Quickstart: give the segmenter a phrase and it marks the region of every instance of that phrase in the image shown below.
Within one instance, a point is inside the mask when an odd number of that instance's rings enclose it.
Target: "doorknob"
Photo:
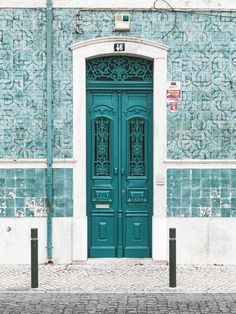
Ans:
[[[118,168],[114,168],[114,174],[117,175],[118,173]]]
[[[125,171],[125,169],[123,167],[121,170],[121,174],[124,175]]]

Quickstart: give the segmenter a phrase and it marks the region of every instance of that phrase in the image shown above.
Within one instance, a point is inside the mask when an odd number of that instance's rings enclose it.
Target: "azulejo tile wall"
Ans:
[[[167,172],[167,212],[168,216],[181,217],[236,217],[236,169],[169,169]]]
[[[199,14],[188,12],[178,12],[176,26],[174,23],[175,17],[174,13],[160,12],[131,12],[131,31],[124,33],[114,32],[114,11],[81,11],[77,9],[55,9],[53,15],[53,118],[54,156],[60,158],[72,158],[72,54],[69,47],[72,43],[82,40],[106,36],[122,35],[140,37],[164,43],[170,47],[168,55],[168,80],[180,80],[182,84],[182,99],[176,111],[172,112],[168,110],[168,157],[174,159],[229,159],[236,157],[236,112],[235,108],[236,94],[235,74],[236,68],[236,26],[236,13],[216,12],[209,15],[203,12]],[[45,134],[46,128],[46,11],[42,9],[1,9],[0,15],[0,88],[5,91],[0,94],[0,117],[2,122],[0,136],[0,158],[45,158],[46,150]],[[76,33],[76,16],[79,12],[82,34]]]
[[[41,158],[45,157],[46,145],[46,104],[45,100],[46,80],[45,72],[46,62],[45,56],[46,42],[46,21],[44,12],[41,10],[8,10],[0,9],[0,117],[1,121],[0,128],[0,158]]]
[[[188,12],[177,12],[176,25],[174,13],[158,12],[136,12],[131,14],[131,31],[124,34],[129,36],[140,37],[163,43],[170,47],[168,54],[168,79],[181,81],[182,89],[182,98],[177,110],[172,112],[167,107],[168,115],[167,146],[168,159],[236,159],[236,103],[236,85],[235,81],[236,63],[236,13],[216,12],[209,15],[203,12],[200,14]],[[104,36],[124,35],[122,33],[113,33],[114,12],[87,12],[80,12],[82,36],[80,38],[85,39]],[[59,17],[65,23],[62,16]]]
[[[0,128],[0,158],[10,158],[14,159],[23,158],[46,158],[46,11],[43,9],[0,9],[0,16],[0,117],[1,121]],[[53,44],[53,133],[54,158],[72,158],[72,67],[71,52],[68,44],[62,58],[60,49],[66,48],[59,43],[61,43],[59,30],[55,29]]]
[[[77,9],[53,9],[53,149],[55,158],[72,158],[72,152],[72,53],[69,46],[77,41],[107,36],[131,36],[144,38],[166,44],[171,48],[168,54],[168,80],[180,80],[182,85],[182,98],[178,105],[178,110],[171,112],[167,108],[167,157],[171,159],[236,159],[236,81],[235,77],[236,67],[236,13],[217,12],[209,14],[204,13],[178,12],[176,18],[174,13],[152,11],[146,12],[131,12],[131,31],[124,33],[114,32],[114,11],[81,11]],[[0,158],[46,158],[46,9],[0,9]],[[233,170],[215,170],[218,176],[209,170],[187,169],[189,170],[168,170],[168,216],[234,216],[235,202]],[[2,169],[0,173],[0,216],[38,216],[46,214],[45,170],[41,169],[27,170],[16,169],[12,170]],[[72,181],[69,170],[54,170],[54,198],[55,216],[72,216]],[[79,12],[81,33],[76,32],[76,17]],[[196,189],[194,177],[198,171],[200,186]],[[220,182],[220,187],[211,186]]]
[[[0,169],[0,217],[42,217],[47,215],[46,192],[46,169]],[[54,179],[53,188],[54,201],[53,199],[54,216],[59,217],[69,217],[73,215],[72,184],[72,169],[53,169],[53,176]]]

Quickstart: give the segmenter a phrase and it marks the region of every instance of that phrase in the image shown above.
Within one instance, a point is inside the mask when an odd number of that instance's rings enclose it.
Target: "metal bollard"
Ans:
[[[172,288],[176,287],[176,229],[174,228],[170,228],[169,231],[169,287],[173,287]]]
[[[31,287],[34,288],[38,288],[38,229],[34,228],[32,229],[31,230]]]

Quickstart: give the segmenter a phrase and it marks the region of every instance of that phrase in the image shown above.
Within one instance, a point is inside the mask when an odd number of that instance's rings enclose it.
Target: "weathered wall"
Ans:
[[[167,44],[171,48],[168,57],[168,80],[180,80],[182,84],[182,101],[177,111],[168,113],[168,157],[176,159],[186,158],[199,159],[227,159],[235,158],[236,150],[235,137],[236,133],[234,125],[236,120],[234,104],[236,97],[235,73],[236,61],[235,35],[236,13],[213,13],[213,15],[190,13],[177,13],[176,27],[171,31],[174,25],[175,14],[163,12],[137,12],[131,14],[131,31],[124,34],[149,39]],[[2,123],[0,158],[40,158],[45,157],[46,97],[45,65],[46,23],[44,9],[2,9],[0,13],[1,27],[1,70],[0,85],[4,91],[0,99],[1,117]],[[54,9],[53,57],[53,95],[54,117],[54,157],[59,158],[72,158],[72,56],[69,46],[74,42],[85,39],[122,34],[118,32],[113,33],[114,15],[112,11],[102,12],[96,11],[92,12],[84,11],[80,12],[82,36],[76,33],[75,19],[79,10],[73,9]]]
[[[209,14],[205,13],[178,12],[175,19],[175,14],[171,12],[131,12],[131,31],[123,35],[128,36],[140,37],[164,43],[170,47],[168,55],[168,80],[181,80],[182,88],[182,99],[176,111],[170,112],[168,107],[167,157],[171,159],[234,159],[236,152],[235,130],[236,116],[235,104],[236,98],[235,72],[236,62],[235,30],[236,13],[218,12]],[[46,9],[0,9],[0,87],[2,91],[0,95],[0,115],[1,119],[0,146],[0,157],[13,159],[24,158],[44,158],[46,154],[46,47]],[[53,36],[53,142],[55,158],[72,158],[72,54],[69,47],[72,43],[91,38],[123,34],[114,31],[114,11],[80,11],[76,9],[54,9]],[[200,195],[201,201],[195,204],[192,187],[189,194],[181,194],[181,205],[175,200],[180,194],[177,179],[175,187],[171,187],[173,195],[168,197],[168,216],[215,216],[233,216],[233,193],[226,196],[221,192],[218,196],[220,207],[214,205],[211,200],[206,201],[205,193],[211,193],[209,187],[200,186]],[[2,199],[1,215],[30,215],[26,205],[31,192],[27,188],[18,203],[23,205],[12,207],[12,201],[5,193]],[[64,206],[60,202],[61,209],[56,211],[56,215],[72,215],[71,206]],[[76,33],[76,16],[79,12],[80,16],[82,34]],[[45,206],[45,191],[38,196],[42,200],[42,207]],[[222,191],[228,188],[226,181],[220,180]],[[168,173],[168,191],[171,184],[171,169]],[[219,209],[227,199],[230,207]],[[200,170],[201,182],[205,180],[205,172]],[[179,185],[187,184],[183,177]],[[23,179],[27,183],[27,170]],[[211,209],[204,210],[201,208],[208,208],[210,203]],[[39,184],[43,184],[43,175]],[[4,171],[0,177],[4,177]],[[189,175],[193,174],[189,169]]]
[[[38,255],[39,263],[43,263],[47,262],[47,250],[45,249],[47,245],[47,220],[45,217],[37,218],[38,217],[32,218],[27,217],[23,219],[15,218],[8,218],[0,219],[0,264],[30,264],[31,260],[31,252],[30,229],[33,228],[38,228]],[[52,225],[53,235],[52,233],[53,249],[53,262],[56,263],[67,264],[72,262],[72,242],[71,238],[72,230],[72,218],[59,218],[53,218]]]
[[[42,217],[47,215],[46,192],[46,169],[0,169],[0,217]],[[53,169],[53,194],[54,196],[53,200],[54,216],[59,217],[71,217],[73,213],[72,186],[72,176],[73,172],[72,169]]]
[[[167,217],[153,217],[153,242],[156,247],[154,260],[167,259],[168,227],[177,227],[179,263],[235,263],[235,234],[236,192],[235,169],[220,169],[201,169],[200,160],[219,160],[224,161],[236,158],[236,70],[236,13],[227,12],[171,12],[144,11],[140,12],[131,12],[131,31],[124,33],[114,32],[114,11],[81,11],[77,8],[71,9],[55,8],[53,12],[53,158],[73,158],[72,69],[72,53],[69,47],[73,43],[88,39],[110,36],[129,36],[143,38],[166,44],[171,49],[168,53],[168,80],[182,81],[182,98],[176,111],[170,112],[167,106],[167,138],[162,140],[167,142],[167,157],[171,160],[194,160],[200,164],[195,164],[195,169],[167,169]],[[21,158],[42,159],[46,156],[46,7],[34,9],[0,9],[0,162],[4,159],[14,160]],[[34,168],[28,169],[4,169],[4,162],[0,168],[0,218],[0,243],[0,263],[29,263],[29,229],[38,226],[40,237],[40,262],[46,261],[46,219],[42,216],[46,215],[45,169]],[[87,233],[83,217],[71,218],[61,218],[73,216],[72,176],[74,169],[63,169],[63,163],[60,169],[54,169],[54,215],[60,218],[53,218],[53,257],[55,262],[66,263],[76,260],[86,260]],[[76,17],[79,13],[81,33],[76,32]],[[21,220],[17,217],[28,217]]]
[[[236,217],[236,169],[169,169],[167,173],[167,213],[169,216],[190,217],[188,216],[197,217]]]

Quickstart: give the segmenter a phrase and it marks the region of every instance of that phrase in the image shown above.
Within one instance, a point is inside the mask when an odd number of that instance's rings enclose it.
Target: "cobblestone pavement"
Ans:
[[[140,313],[166,313],[171,314],[182,313],[209,313],[213,314],[222,313],[236,313],[236,294],[71,294],[61,294],[57,293],[51,294],[31,294],[0,294],[0,314],[6,314],[10,313],[19,314],[35,314],[44,313],[48,314],[53,313],[57,314],[94,313],[124,313],[129,314]]]
[[[37,289],[30,289],[30,266],[6,266],[0,265],[0,292],[64,292],[87,293],[184,293],[236,293],[236,266],[177,266],[177,288],[168,288],[168,265],[159,265],[151,261],[147,262],[139,260],[135,262],[124,262],[120,261],[97,263],[88,263],[76,265],[59,266],[41,265],[39,268],[39,279],[40,287]]]

